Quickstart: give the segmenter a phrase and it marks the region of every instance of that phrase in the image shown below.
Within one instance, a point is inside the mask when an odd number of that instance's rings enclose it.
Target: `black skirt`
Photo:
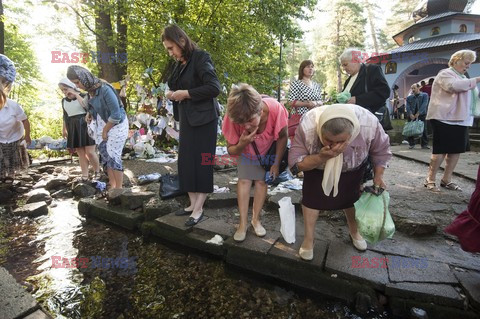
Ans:
[[[433,132],[433,140],[432,147],[433,145],[432,154],[452,154],[463,153],[470,150],[468,126],[453,125],[447,124],[437,120],[430,120]]]
[[[186,192],[213,193],[213,165],[202,165],[202,153],[207,153],[213,158],[215,154],[217,134],[218,118],[204,125],[198,126],[190,126],[186,117],[185,111],[185,107],[179,107],[180,128],[179,141],[178,166],[179,184],[182,191]]]
[[[319,210],[338,210],[351,208],[361,195],[360,189],[367,164],[365,160],[360,166],[350,171],[342,172],[340,176],[338,187],[338,193],[336,197],[333,197],[333,189],[329,197],[325,195],[322,186],[324,172],[323,170],[315,169],[304,172],[304,176],[302,192],[302,204],[309,208]]]
[[[67,148],[76,148],[88,146],[95,145],[95,142],[88,134],[87,124],[85,120],[85,114],[81,114],[66,118],[66,126],[68,135],[67,138]]]

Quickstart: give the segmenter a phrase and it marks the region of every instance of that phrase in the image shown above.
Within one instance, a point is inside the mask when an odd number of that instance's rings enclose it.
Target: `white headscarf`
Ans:
[[[351,105],[347,104],[335,104],[317,108],[316,109],[316,113],[317,133],[322,144],[325,145],[322,136],[321,130],[323,125],[329,120],[336,118],[344,118],[352,122],[353,126],[353,131],[347,143],[351,143],[356,138],[360,131],[360,125],[357,117]],[[333,187],[333,197],[336,197],[338,193],[338,186],[343,164],[343,154],[339,154],[339,155],[328,160],[325,165],[322,186],[324,192],[326,196],[329,196]]]
[[[64,78],[59,81],[58,85],[62,84],[63,85],[71,88],[77,91],[79,91],[79,90],[76,85],[67,78],[66,77]]]

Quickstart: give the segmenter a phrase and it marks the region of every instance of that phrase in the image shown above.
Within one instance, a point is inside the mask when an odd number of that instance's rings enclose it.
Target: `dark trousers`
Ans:
[[[420,138],[421,142],[421,146],[428,146],[427,126],[427,123],[425,119],[426,117],[426,115],[419,115],[419,120],[423,122],[424,124],[424,129],[422,134]],[[415,144],[415,137],[408,137],[408,141],[410,146],[414,146]],[[411,120],[412,119],[407,120],[410,122]]]

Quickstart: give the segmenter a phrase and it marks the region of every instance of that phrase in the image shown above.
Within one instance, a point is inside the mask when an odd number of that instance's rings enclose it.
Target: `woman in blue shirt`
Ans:
[[[94,127],[96,144],[98,145],[99,151],[104,169],[108,173],[110,189],[121,188],[123,184],[123,169],[121,155],[128,133],[128,122],[124,108],[118,95],[114,88],[108,83],[96,77],[88,70],[80,66],[74,65],[68,68],[67,73],[67,77],[79,88],[87,91],[89,99],[88,104],[87,122],[93,122],[89,124]]]

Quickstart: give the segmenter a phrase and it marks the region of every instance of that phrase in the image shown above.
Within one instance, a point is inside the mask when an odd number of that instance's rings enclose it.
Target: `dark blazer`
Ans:
[[[362,64],[357,77],[350,91],[352,97],[356,97],[356,104],[361,106],[369,110],[374,113],[385,104],[390,95],[390,89],[381,69],[381,67],[375,64]],[[345,82],[344,89],[352,78],[350,77]]]
[[[185,65],[183,65],[179,62],[176,63],[171,76],[168,81],[169,89],[174,91],[177,90],[188,90],[189,94],[191,98],[179,102],[173,101],[174,118],[178,121],[179,117],[178,107],[185,108],[186,117],[190,126],[200,126],[208,123],[219,117],[219,111],[218,102],[216,98],[220,92],[220,83],[217,77],[210,55],[203,50],[195,49]]]

